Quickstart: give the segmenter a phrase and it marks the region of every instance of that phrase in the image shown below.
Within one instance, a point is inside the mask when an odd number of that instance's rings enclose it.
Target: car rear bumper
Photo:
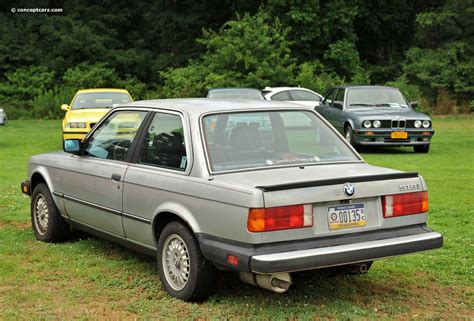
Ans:
[[[197,235],[204,257],[220,266],[233,270],[261,273],[291,272],[295,271],[315,269],[333,266],[349,264],[439,248],[443,245],[443,238],[441,234],[431,231],[424,224],[405,227],[334,236],[314,238],[313,239],[252,245],[239,242],[234,242],[202,234]],[[227,261],[227,255],[237,256],[239,260],[237,266],[230,265]]]
[[[406,236],[380,240],[320,248],[253,256],[250,261],[250,271],[258,273],[267,273],[295,271],[327,267],[359,262],[423,251],[441,247],[443,240],[442,235],[436,232],[431,232],[417,235]]]

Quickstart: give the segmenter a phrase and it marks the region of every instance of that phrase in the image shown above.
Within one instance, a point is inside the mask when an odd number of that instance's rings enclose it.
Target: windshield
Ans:
[[[226,98],[241,99],[245,99],[264,100],[264,98],[262,94],[259,90],[253,89],[231,89],[227,90],[212,90],[208,92],[207,98]]]
[[[92,92],[90,93],[82,93],[77,95],[71,105],[71,109],[77,109],[100,108],[112,108],[113,105],[127,103],[131,102],[131,99],[129,95],[125,93],[115,92]]]
[[[348,89],[347,98],[347,108],[373,107],[382,107],[405,108],[409,108],[404,98],[398,89],[392,88],[374,87],[376,88],[352,88]]]
[[[320,162],[357,161],[357,157],[341,139],[311,111],[275,111],[215,114],[204,117],[203,122],[204,135],[209,158],[210,166],[213,172],[275,166],[305,164],[314,164]]]

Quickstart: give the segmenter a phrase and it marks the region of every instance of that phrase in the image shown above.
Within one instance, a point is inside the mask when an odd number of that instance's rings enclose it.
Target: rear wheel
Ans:
[[[68,224],[61,216],[53,200],[50,192],[47,186],[43,182],[34,188],[31,201],[31,215],[32,227],[36,238],[41,241],[51,243],[63,241],[68,235],[70,228]]]
[[[417,153],[428,153],[429,151],[430,145],[428,144],[426,145],[415,145],[414,147],[414,151]]]
[[[206,299],[214,292],[216,280],[216,269],[212,262],[206,260],[201,253],[198,242],[192,233],[184,224],[174,221],[165,226],[159,238],[157,255],[158,271],[163,288],[170,294],[175,297],[187,301],[198,301]]]

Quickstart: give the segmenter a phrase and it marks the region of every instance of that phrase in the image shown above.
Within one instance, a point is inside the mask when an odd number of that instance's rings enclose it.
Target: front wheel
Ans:
[[[429,151],[430,145],[428,144],[426,145],[415,145],[414,148],[414,152],[417,153],[428,153]]]
[[[43,183],[36,185],[32,194],[31,203],[31,215],[32,227],[36,238],[41,241],[50,243],[61,242],[66,238],[69,232],[70,228],[68,224],[61,216],[53,200],[50,192],[47,186]]]
[[[175,297],[187,301],[199,301],[208,298],[213,292],[215,288],[216,278],[216,269],[212,263],[204,258],[200,250],[198,242],[190,230],[180,222],[174,221],[165,226],[159,238],[157,253],[157,259],[158,271],[163,288],[170,294]]]
[[[345,128],[345,137],[348,142],[357,150],[358,146],[355,141],[353,131],[350,125]]]

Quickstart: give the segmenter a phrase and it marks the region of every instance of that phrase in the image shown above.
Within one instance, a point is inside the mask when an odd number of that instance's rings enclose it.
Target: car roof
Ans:
[[[396,87],[380,85],[344,85],[342,86],[335,86],[334,88],[344,89],[355,88],[392,88],[396,89]]]
[[[82,93],[86,93],[103,92],[116,92],[125,93],[129,94],[127,90],[126,89],[112,88],[87,88],[89,89],[84,89],[78,90],[77,94]]]
[[[266,87],[262,90],[268,91],[272,91],[287,90],[310,90],[310,89],[302,87]]]
[[[249,110],[268,109],[283,109],[308,110],[301,105],[288,102],[271,101],[263,100],[235,99],[219,99],[197,98],[183,98],[181,99],[170,99],[148,100],[137,101],[121,105],[115,109],[131,107],[140,107],[172,110],[193,115],[201,115],[210,112],[221,112]]]
[[[215,91],[237,91],[241,90],[248,91],[248,90],[252,91],[256,91],[261,92],[259,89],[255,88],[249,88],[233,87],[230,87],[226,88],[213,88],[208,90],[208,92]]]
[[[274,94],[282,91],[291,90],[299,90],[308,91],[316,94],[320,96],[321,96],[320,94],[310,89],[302,87],[265,87],[262,91],[266,92],[265,93],[265,95],[268,95],[270,93]]]

